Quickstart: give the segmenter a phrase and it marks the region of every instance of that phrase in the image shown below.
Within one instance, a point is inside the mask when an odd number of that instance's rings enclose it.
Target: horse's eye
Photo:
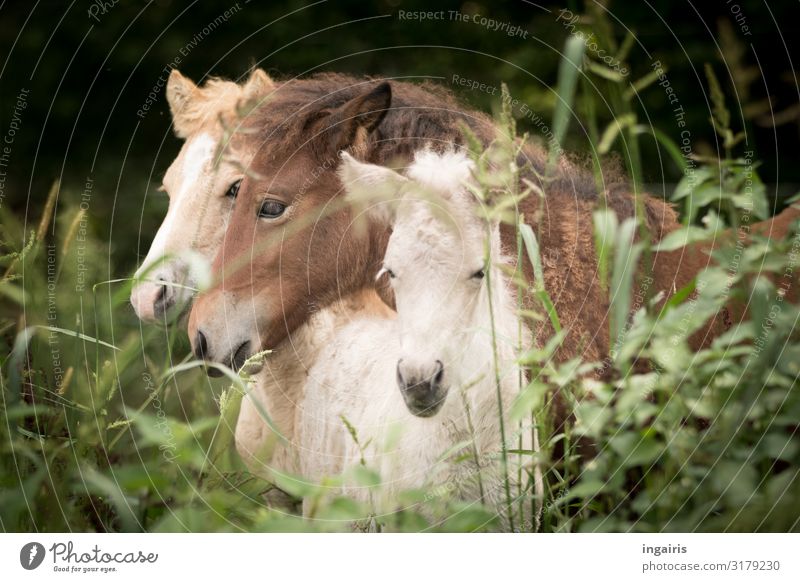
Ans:
[[[384,266],[382,270],[382,272],[387,274],[391,280],[396,278],[396,274],[389,268]]]
[[[280,217],[284,212],[287,206],[281,202],[274,200],[265,200],[262,204],[259,210],[258,216],[262,218],[273,219]]]
[[[479,280],[484,278],[485,276],[485,270],[486,269],[482,268],[471,275],[471,278],[474,279]]]
[[[240,185],[242,180],[237,180],[231,184],[225,194],[225,197],[233,199],[237,197]]]

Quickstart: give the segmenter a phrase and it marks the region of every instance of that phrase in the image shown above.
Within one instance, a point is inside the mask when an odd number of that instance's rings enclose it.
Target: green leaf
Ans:
[[[624,128],[634,125],[636,122],[636,117],[632,112],[615,118],[605,129],[597,148],[600,155],[604,155],[608,153],[617,137]]]
[[[719,460],[711,475],[711,482],[716,492],[721,495],[733,506],[738,508],[752,500],[756,488],[757,476],[754,468],[748,464],[725,460]]]
[[[609,447],[620,457],[621,467],[648,466],[661,455],[664,449],[663,445],[656,440],[652,435],[648,434],[642,435],[630,431],[628,432],[621,432],[614,436],[609,441]]]
[[[766,486],[768,499],[780,499],[785,496],[793,483],[800,482],[800,469],[796,468],[792,468],[784,471],[770,480]]]
[[[521,237],[525,245],[528,256],[534,271],[534,283],[536,291],[544,289],[544,278],[539,246],[535,234],[532,229],[528,224],[520,223],[519,227]]]
[[[631,298],[632,296],[633,278],[636,272],[643,245],[642,243],[633,243],[635,237],[637,226],[635,219],[629,218],[624,221],[617,233],[615,244],[615,251],[610,292],[610,299],[612,315],[611,328],[612,338],[622,338],[626,328],[632,304]]]
[[[623,92],[623,98],[629,100],[659,79],[662,75],[666,73],[667,68],[657,68],[652,71],[631,84],[632,85]]]
[[[593,214],[593,231],[595,251],[597,257],[598,267],[598,275],[603,288],[608,288],[608,275],[612,258],[615,238],[618,227],[618,220],[616,215],[610,208],[597,209]]]
[[[113,481],[93,468],[90,468],[82,474],[81,485],[76,486],[78,491],[86,490],[105,497],[113,505],[122,524],[122,530],[129,532],[140,531],[141,527],[137,520],[132,506],[136,500],[127,497],[118,484]]]
[[[800,447],[800,443],[794,435],[788,434],[766,434],[762,440],[761,447],[764,452],[769,458],[782,460],[790,462],[796,460]]]
[[[709,180],[716,180],[718,174],[712,173],[711,167],[703,165],[696,168],[689,174],[684,176],[678,183],[672,197],[672,201],[677,201],[692,195],[695,189]]]
[[[535,296],[539,299],[547,314],[555,332],[558,333],[562,330],[559,317],[552,301],[544,286],[544,276],[539,247],[534,231],[530,226],[520,221],[519,226],[520,234],[525,246],[530,261],[534,271],[534,282]]]
[[[368,514],[368,510],[352,499],[345,497],[337,497],[315,514],[315,519],[321,519],[333,521],[353,521],[362,519]]]
[[[322,495],[328,488],[317,485],[301,477],[282,473],[275,471],[271,474],[271,479],[276,487],[295,498],[300,499],[307,497],[313,498]]]
[[[577,485],[569,489],[568,493],[561,498],[565,500],[577,498],[591,498],[603,492],[606,486],[606,483],[593,479],[581,480]]]
[[[675,230],[667,235],[657,244],[652,248],[657,252],[667,252],[676,250],[699,241],[709,240],[713,234],[702,228],[694,226],[689,226]]]
[[[95,338],[78,332],[57,327],[37,325],[36,328],[61,334],[87,341],[113,349],[113,350],[120,351],[120,349],[113,345],[104,341]]]
[[[570,121],[574,114],[572,107],[578,78],[582,70],[583,55],[585,50],[585,40],[575,35],[570,35],[566,42],[564,50],[564,55],[559,62],[556,94],[557,98],[552,127],[554,142],[559,147],[551,149],[549,157],[548,168],[552,168],[560,153]]]
[[[612,416],[612,411],[610,407],[589,401],[582,401],[575,408],[576,423],[575,428],[577,433],[596,438],[599,438]]]
[[[516,423],[529,416],[531,412],[539,411],[542,407],[546,393],[549,389],[547,384],[537,380],[532,380],[526,387],[522,389],[513,402],[509,411],[509,417],[512,423]]]
[[[358,485],[370,488],[375,488],[381,485],[381,477],[376,471],[361,464],[357,464],[347,471],[354,481]]]
[[[603,78],[616,83],[622,82],[625,78],[622,74],[612,69],[598,63],[588,58],[585,59],[586,68],[593,73]]]

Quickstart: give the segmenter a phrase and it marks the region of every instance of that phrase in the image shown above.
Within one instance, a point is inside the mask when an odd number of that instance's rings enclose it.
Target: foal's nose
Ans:
[[[433,369],[424,371],[417,367],[407,366],[401,358],[397,364],[397,382],[409,411],[417,416],[424,417],[434,416],[440,409],[446,396],[446,391],[443,387],[444,367],[440,360],[436,360]]]

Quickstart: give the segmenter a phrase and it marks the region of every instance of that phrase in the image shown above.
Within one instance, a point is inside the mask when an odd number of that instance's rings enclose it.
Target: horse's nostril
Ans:
[[[250,342],[246,341],[239,346],[232,356],[231,364],[231,368],[236,371],[240,370],[244,365],[250,355],[249,352]]]
[[[195,347],[195,356],[199,359],[203,360],[207,359],[208,351],[208,346],[206,338],[202,331],[198,331],[196,336]]]
[[[432,385],[436,386],[442,383],[444,370],[443,364],[440,360],[436,360],[436,366],[434,374],[432,378]]]
[[[401,367],[403,360],[402,358],[398,360],[396,368],[396,375],[398,386],[402,389],[407,389],[407,384],[401,370]]]
[[[168,310],[172,305],[172,293],[169,292],[167,285],[161,285],[155,298],[153,308],[154,313],[157,317],[161,317],[165,316]]]

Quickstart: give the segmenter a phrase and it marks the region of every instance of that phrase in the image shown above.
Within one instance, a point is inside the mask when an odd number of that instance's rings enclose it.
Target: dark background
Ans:
[[[30,89],[27,105],[11,151],[3,205],[35,225],[53,179],[62,178],[59,205],[76,204],[88,175],[92,177],[91,229],[110,244],[118,276],[135,267],[138,247],[145,251],[166,209],[166,201],[153,191],[181,144],[172,134],[164,92],[143,120],[136,116],[164,68],[194,36],[237,2],[120,1],[116,4],[88,2],[3,2],[0,6],[0,133],[6,134],[20,89]],[[497,107],[497,98],[452,86],[452,74],[496,85],[506,81],[511,92],[550,122],[557,68],[567,31],[556,19],[559,7],[582,12],[583,3],[547,4],[526,2],[359,0],[310,2],[297,0],[266,2],[238,0],[239,10],[204,38],[182,60],[179,69],[197,82],[210,74],[237,79],[256,64],[279,78],[329,70],[381,76],[440,77],[469,103],[487,111]],[[668,67],[669,79],[684,106],[696,151],[719,151],[709,119],[709,99],[702,65],[711,62],[724,88],[737,130],[747,128],[748,146],[763,163],[759,170],[773,203],[793,194],[800,175],[797,103],[798,93],[790,55],[798,55],[796,2],[764,3],[757,0],[690,2],[672,1],[607,3],[620,41],[626,26],[635,32],[638,41],[629,58],[633,81],[650,71],[651,57]],[[398,20],[397,10],[457,10],[515,24],[529,32],[527,40],[494,32],[471,22]],[[644,92],[638,112],[640,123],[651,123],[677,141],[680,135],[663,90],[654,85]],[[680,176],[676,167],[650,142],[643,144],[644,173],[647,182],[675,182]],[[587,147],[578,119],[572,122],[569,147],[580,152]],[[732,12],[739,12],[753,35],[744,36]],[[770,106],[785,119],[777,128],[770,125]],[[612,114],[599,110],[604,126]],[[99,22],[88,15],[94,9]]]

